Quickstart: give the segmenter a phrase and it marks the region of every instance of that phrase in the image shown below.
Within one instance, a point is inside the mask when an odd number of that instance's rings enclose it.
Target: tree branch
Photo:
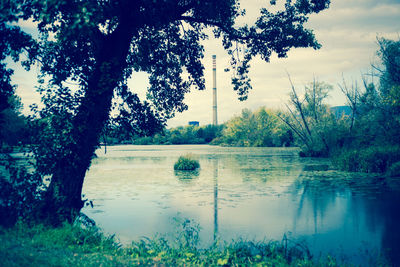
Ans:
[[[208,26],[217,27],[219,28],[227,34],[228,34],[231,39],[238,41],[238,40],[245,41],[252,39],[252,40],[256,39],[260,39],[261,40],[263,38],[258,38],[257,35],[245,35],[247,36],[240,35],[236,29],[227,27],[221,23],[214,21],[200,19],[188,16],[182,15],[179,18],[179,20],[183,20],[189,23],[196,23],[203,24]]]

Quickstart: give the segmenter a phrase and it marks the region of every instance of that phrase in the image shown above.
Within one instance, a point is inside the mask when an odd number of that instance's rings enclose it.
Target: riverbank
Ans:
[[[141,265],[164,266],[284,266],[340,266],[333,257],[327,257],[322,260],[312,260],[304,248],[300,248],[292,245],[288,241],[260,243],[246,242],[242,241],[224,245],[216,245],[207,249],[199,249],[191,243],[192,239],[182,239],[178,242],[169,242],[162,238],[154,240],[147,239],[132,243],[131,245],[122,247],[112,236],[106,236],[97,227],[86,227],[66,225],[56,229],[49,229],[42,226],[28,227],[22,224],[18,224],[10,229],[0,229],[0,252],[1,266],[122,266]]]

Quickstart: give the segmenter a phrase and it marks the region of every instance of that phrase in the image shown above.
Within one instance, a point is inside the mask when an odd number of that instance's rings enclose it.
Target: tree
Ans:
[[[42,82],[48,78],[49,82],[42,90],[46,108],[40,115],[49,117],[48,126],[57,127],[49,133],[50,138],[58,141],[57,145],[50,144],[51,151],[55,153],[51,160],[40,160],[43,164],[38,169],[51,176],[51,182],[45,194],[42,211],[43,219],[47,219],[56,224],[66,219],[71,221],[84,204],[81,194],[85,174],[90,164],[101,133],[108,119],[114,97],[120,97],[119,108],[126,111],[120,113],[129,117],[129,122],[136,125],[139,132],[156,130],[177,112],[185,111],[184,95],[193,87],[201,90],[205,88],[203,74],[204,67],[201,62],[204,50],[201,41],[207,38],[205,30],[211,27],[215,36],[221,38],[224,48],[228,51],[235,74],[231,81],[241,100],[246,99],[250,87],[250,80],[247,74],[250,60],[258,55],[267,62],[274,51],[280,57],[285,57],[291,47],[311,47],[315,49],[320,47],[311,31],[303,26],[311,13],[317,13],[329,6],[329,0],[287,0],[276,13],[263,8],[260,16],[254,25],[237,26],[234,21],[245,13],[239,7],[239,0],[142,0],[138,1],[124,0],[34,0],[30,1],[8,0],[14,5],[10,12],[20,19],[31,19],[38,24],[40,53],[37,58],[41,63]],[[126,80],[137,71],[143,71],[150,74],[147,100],[142,101],[126,86]],[[68,83],[76,83],[75,88],[68,87]],[[54,139],[55,134],[63,137]],[[278,1],[271,1],[272,6]]]
[[[371,75],[377,76],[379,82],[373,83],[366,79],[366,76],[363,77],[363,88],[359,88],[356,83],[349,90],[344,81],[341,87],[347,98],[349,105],[352,109],[353,113],[352,120],[355,129],[350,128],[353,141],[352,147],[385,146],[391,146],[400,142],[400,74],[400,41],[396,41],[380,38],[378,38],[378,44],[379,48],[377,53],[379,57],[380,65],[372,65],[376,72]]]
[[[375,71],[372,75],[378,77],[379,82],[371,83],[363,76],[364,87],[360,89],[356,86],[350,90],[345,88],[345,92],[354,114],[354,126],[352,130],[349,134],[348,143],[334,157],[334,162],[339,168],[349,171],[378,172],[386,172],[390,175],[399,175],[400,157],[400,75],[400,41],[389,40],[382,38],[378,38],[378,47],[379,65],[372,65]]]
[[[325,101],[333,87],[331,85],[321,82],[315,80],[307,86],[305,86],[303,99],[301,98],[292,83],[292,91],[290,95],[290,104],[286,105],[289,112],[288,114],[281,114],[281,118],[299,138],[302,145],[302,154],[306,156],[329,156],[332,150],[336,149],[338,142],[348,131],[347,118],[336,118],[329,108]]]
[[[378,54],[382,62],[383,67],[380,71],[380,85],[379,89],[381,98],[382,98],[384,107],[383,112],[387,122],[385,129],[389,138],[391,143],[400,143],[400,67],[400,40],[396,41],[382,38],[378,40],[379,49]]]

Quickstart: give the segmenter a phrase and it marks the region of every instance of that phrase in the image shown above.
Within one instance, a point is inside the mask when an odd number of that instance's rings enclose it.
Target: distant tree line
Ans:
[[[109,145],[124,144],[147,145],[170,145],[193,144],[208,144],[226,146],[264,147],[283,146],[291,146],[295,145],[295,137],[292,130],[279,119],[278,114],[283,113],[265,108],[260,108],[253,112],[248,109],[242,110],[241,114],[233,117],[225,123],[217,126],[212,125],[198,126],[181,126],[168,129],[165,128],[159,132],[153,135],[143,136],[139,135],[132,129],[115,121],[111,121],[104,130],[101,139],[102,144]],[[45,120],[33,120],[20,113],[20,107],[16,108],[10,108],[4,111],[4,124],[1,130],[3,149],[8,148],[9,150],[14,146],[32,144],[37,140],[31,138],[33,132],[40,132],[46,122]]]
[[[220,136],[213,140],[213,144],[228,146],[262,147],[289,146],[294,145],[294,138],[292,130],[287,127],[278,117],[279,112],[262,107],[256,111],[253,112],[245,108],[239,116],[235,116],[225,123],[224,127]]]
[[[221,132],[224,126],[220,125],[216,126],[212,125],[200,126],[181,126],[169,129],[165,129],[151,136],[140,136],[119,124],[112,123],[107,126],[104,132],[103,138],[100,140],[105,144],[124,144],[147,145],[170,145],[193,144],[207,144],[217,137],[221,135]]]
[[[278,117],[278,111],[268,110],[263,107],[254,112],[248,109],[244,109],[241,114],[232,118],[225,123],[217,126],[212,125],[198,126],[181,126],[164,130],[151,136],[141,136],[137,135],[130,128],[118,123],[112,121],[104,131],[102,140],[105,145],[120,144],[151,145],[170,145],[193,144],[207,144],[227,146],[265,147],[272,146],[290,146],[294,145],[295,141],[293,133]]]

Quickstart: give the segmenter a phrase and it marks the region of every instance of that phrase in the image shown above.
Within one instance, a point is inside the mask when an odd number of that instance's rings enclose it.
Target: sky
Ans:
[[[188,110],[178,114],[168,122],[168,127],[187,125],[189,121],[199,121],[200,125],[212,124],[212,55],[216,55],[217,63],[218,123],[222,123],[237,115],[245,108],[256,110],[262,107],[274,109],[285,109],[284,104],[288,102],[291,87],[288,75],[299,92],[314,79],[331,84],[334,88],[328,101],[331,106],[344,105],[346,101],[337,85],[345,79],[348,84],[355,82],[361,83],[361,76],[371,71],[371,63],[379,62],[376,53],[378,48],[377,37],[382,37],[395,40],[400,40],[400,0],[331,0],[331,5],[328,9],[310,17],[307,27],[314,30],[315,37],[322,45],[321,49],[304,48],[292,49],[288,54],[288,58],[277,58],[274,54],[268,64],[257,57],[250,62],[251,68],[249,74],[252,81],[252,89],[247,100],[243,102],[239,101],[231,83],[232,72],[223,72],[225,68],[229,67],[229,57],[222,47],[221,40],[211,38],[203,43],[205,50],[205,56],[203,60],[205,71],[206,90],[202,91],[192,90],[186,97],[185,103],[189,106]],[[18,84],[17,93],[21,97],[26,111],[30,104],[39,102],[40,97],[36,92],[34,80],[39,70],[35,67],[28,73],[14,65],[15,71],[13,78],[14,83]],[[250,23],[255,20],[259,13],[260,7],[269,7],[269,0],[241,0],[241,7],[246,9],[248,15],[240,21]],[[147,74],[137,72],[127,84],[140,95],[144,96],[148,83]]]

